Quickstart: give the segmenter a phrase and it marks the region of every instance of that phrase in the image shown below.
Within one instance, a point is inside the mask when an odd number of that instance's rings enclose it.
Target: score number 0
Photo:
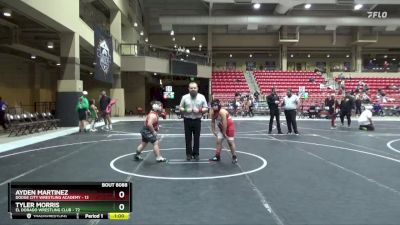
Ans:
[[[123,199],[125,196],[125,195],[124,191],[120,191],[118,195],[119,197],[119,198]],[[120,203],[118,209],[119,207],[119,210],[123,211],[125,207],[125,205],[121,203],[121,205]]]

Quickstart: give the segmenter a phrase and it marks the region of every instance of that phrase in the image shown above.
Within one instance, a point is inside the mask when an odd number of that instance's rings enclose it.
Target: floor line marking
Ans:
[[[185,159],[168,159],[168,162],[194,162],[192,161],[188,161]],[[209,162],[209,160],[207,159],[200,159],[200,160],[196,162]]]
[[[357,176],[367,181],[380,187],[390,191],[400,196],[400,191],[397,190],[393,188],[383,184],[373,179],[359,173],[357,173],[357,172],[342,166],[331,161],[317,155],[307,151],[301,148],[299,148],[295,146],[294,148],[298,150],[302,151],[307,154],[319,159],[326,163],[343,170],[347,172]]]
[[[396,140],[392,140],[388,142],[387,143],[387,147],[393,151],[398,152],[396,153],[400,153],[400,151],[391,146],[392,144],[393,143],[399,141],[400,141],[400,139],[394,139]]]
[[[91,141],[79,142],[67,144],[50,146],[46,147],[39,148],[28,150],[23,151],[9,154],[0,156],[0,159],[5,158],[11,156],[17,155],[25,153],[38,151],[47,149],[64,147],[68,146],[72,146],[77,145],[94,143],[101,142],[107,142],[125,140],[131,140],[140,139],[138,138],[121,138],[119,139],[115,139],[101,140]]]
[[[245,174],[245,177],[249,184],[251,189],[255,192],[258,198],[262,205],[268,212],[270,214],[277,225],[284,225],[283,221],[282,220],[273,209],[268,201],[264,195],[254,183],[250,177],[249,174]],[[241,167],[239,163],[236,163],[236,164],[240,170],[241,171],[243,172],[244,171],[242,167]],[[224,144],[225,145],[224,147],[228,149],[229,149],[229,146],[226,146],[226,144]]]
[[[285,142],[300,143],[304,144],[320,146],[333,148],[336,149],[346,150],[348,151],[357,152],[363,154],[370,155],[374,156],[378,158],[381,158],[400,163],[400,160],[398,159],[393,158],[377,154],[369,152],[353,149],[344,147],[328,145],[315,143],[309,142],[305,142],[289,140],[283,140],[275,139],[278,141]],[[263,140],[271,140],[276,141],[273,139],[261,138],[243,137],[239,137],[243,139]]]
[[[167,163],[170,164],[208,164],[211,162],[207,161],[208,162],[204,161],[185,161],[187,162],[183,161],[179,162],[180,161],[174,161],[176,162],[172,161],[172,162],[167,160]]]
[[[396,157],[396,155],[383,151],[376,150],[365,146],[355,144],[347,142],[332,138],[321,135],[317,135],[320,137],[327,140],[330,140],[338,142],[347,144],[357,147],[363,148],[374,152],[387,154],[393,157]]]
[[[139,163],[132,172],[135,173],[136,173],[138,169],[139,170],[143,163],[151,154],[146,154],[145,158],[140,162]],[[88,225],[96,225],[100,223],[102,221],[98,219],[93,219],[88,222]],[[132,178],[132,175],[128,175],[125,180],[125,182],[130,182]],[[159,140],[161,143],[162,138]]]
[[[70,156],[77,153],[79,151],[73,151],[75,152],[68,153],[68,154],[53,160],[47,163],[41,165],[25,172],[19,175],[6,180],[1,183],[0,182],[0,186],[4,186],[3,185],[8,183],[21,177],[25,176],[38,170],[42,168],[52,164]]]

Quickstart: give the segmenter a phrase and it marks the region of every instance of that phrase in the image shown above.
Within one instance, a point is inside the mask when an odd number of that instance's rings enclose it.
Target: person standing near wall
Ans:
[[[357,94],[356,97],[355,102],[356,110],[355,114],[358,116],[361,115],[361,107],[362,103],[360,94]]]
[[[111,113],[108,113],[107,111],[107,107],[110,103],[111,101],[110,97],[107,96],[105,90],[102,90],[101,92],[100,101],[99,99],[101,117],[104,119],[105,126],[101,129],[110,131],[112,130]]]
[[[90,127],[90,131],[93,132],[97,131],[97,129],[95,127],[96,120],[98,119],[98,114],[97,116],[98,111],[96,106],[95,105],[95,99],[91,99],[89,102],[90,106],[89,105],[90,116],[91,122],[90,120],[91,125]]]
[[[193,157],[197,162],[199,159],[199,146],[201,127],[201,123],[202,113],[206,113],[208,111],[208,107],[207,102],[203,94],[198,93],[198,84],[192,81],[189,85],[189,94],[184,95],[181,100],[180,105],[180,110],[183,115],[184,119],[185,140],[186,146],[186,158],[189,162]],[[194,139],[193,146],[192,145],[192,138]]]
[[[5,113],[8,106],[8,105],[4,100],[3,102],[2,97],[0,97],[0,125],[4,128],[2,129],[7,130],[7,126],[4,124],[6,123],[5,118]]]
[[[79,97],[78,102],[76,106],[76,109],[78,113],[79,119],[79,132],[81,133],[82,131],[87,132],[85,128],[86,127],[88,111],[89,109],[89,102],[87,98],[88,93],[87,91],[83,91],[81,97]]]

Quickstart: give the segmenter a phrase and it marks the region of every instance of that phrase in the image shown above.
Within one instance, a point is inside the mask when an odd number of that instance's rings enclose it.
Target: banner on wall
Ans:
[[[321,72],[325,73],[326,71],[326,62],[316,62],[316,68],[318,68],[320,72]]]
[[[275,61],[266,61],[265,68],[267,70],[275,70],[276,69],[276,65]]]
[[[112,40],[111,36],[102,31],[99,27],[95,26],[94,39],[95,37],[95,51],[94,56],[95,54],[95,74],[94,78],[104,82],[113,83],[113,51]]]
[[[351,65],[350,62],[344,62],[344,70],[345,72],[349,72],[350,70]]]
[[[252,71],[256,69],[256,62],[254,61],[246,61],[246,71]]]
[[[227,61],[226,64],[226,69],[229,70],[236,70],[236,62],[232,61]]]

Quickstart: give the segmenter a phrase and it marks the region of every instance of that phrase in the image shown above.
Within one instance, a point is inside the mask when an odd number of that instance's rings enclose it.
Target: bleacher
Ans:
[[[249,87],[246,81],[243,71],[214,71],[212,74],[212,91],[214,98],[218,98],[224,105],[229,101],[233,100],[235,92],[245,93],[249,93],[250,91]]]
[[[392,77],[388,78],[384,77],[356,77],[354,78],[345,80],[345,84],[346,90],[355,90],[360,80],[361,81],[362,81],[369,86],[369,95],[372,99],[376,99],[376,96],[378,89],[383,89],[386,94],[387,97],[396,99],[394,100],[396,101],[390,101],[386,103],[383,103],[383,105],[391,106],[392,105],[400,105],[400,91],[398,90],[393,90],[388,87],[391,85],[396,85],[398,88],[400,85],[400,78]]]
[[[304,108],[308,108],[312,104],[318,103],[322,103],[327,96],[327,91],[321,91],[320,87],[320,83],[324,81],[324,77],[321,75],[313,72],[307,71],[255,71],[254,75],[261,90],[265,95],[269,95],[273,87],[276,87],[276,91],[279,96],[284,97],[288,89],[292,89],[293,93],[298,94],[299,90],[299,87],[305,87],[305,91],[309,93],[309,99],[301,101]],[[316,82],[310,82],[310,78],[314,78]]]

